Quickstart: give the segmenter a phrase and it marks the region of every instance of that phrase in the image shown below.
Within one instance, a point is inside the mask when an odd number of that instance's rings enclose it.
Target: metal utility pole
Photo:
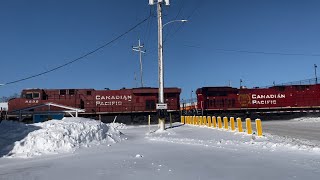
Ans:
[[[140,62],[140,74],[141,78],[140,76],[141,82],[141,87],[144,87],[143,82],[143,72],[142,57],[142,53],[144,53],[146,52],[141,49],[145,46],[141,45],[140,40],[139,38],[138,42],[138,46],[134,47],[132,47],[132,50],[135,51],[139,52]]]
[[[164,5],[169,5],[169,0],[157,0],[156,4],[157,4],[158,27],[158,63],[159,83],[159,98],[157,106],[159,117],[160,132],[161,131],[165,130],[165,114],[167,107],[165,103],[164,102],[164,81],[163,62],[163,47],[162,42],[163,44],[162,34],[163,36],[162,31],[163,27],[162,24],[162,6],[164,2],[166,4]],[[149,5],[153,5],[155,4],[154,0],[149,0]]]
[[[318,65],[314,64],[315,72],[315,76],[316,84],[318,84],[317,77],[317,66]]]

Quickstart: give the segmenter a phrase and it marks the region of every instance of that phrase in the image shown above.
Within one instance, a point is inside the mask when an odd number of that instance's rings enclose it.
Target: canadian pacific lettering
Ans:
[[[119,106],[123,105],[123,101],[126,101],[130,102],[132,100],[132,96],[130,95],[120,95],[110,96],[96,95],[96,105],[105,106]]]
[[[270,105],[275,104],[277,104],[277,100],[280,99],[284,99],[286,97],[285,94],[269,94],[265,95],[257,94],[253,94],[251,95],[252,103],[253,104],[258,104],[265,105],[272,104]]]

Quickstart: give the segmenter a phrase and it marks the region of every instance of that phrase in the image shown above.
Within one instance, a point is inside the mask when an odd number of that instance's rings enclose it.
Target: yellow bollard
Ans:
[[[203,118],[203,125],[206,126],[207,126],[207,120],[206,116],[201,117]]]
[[[148,122],[149,132],[151,132],[150,126],[151,124],[151,117],[152,116],[148,115]]]
[[[227,130],[228,130],[228,117],[223,117],[224,125],[224,129]]]
[[[203,121],[202,118],[203,120],[202,116],[199,116],[199,125],[203,125]]]
[[[196,125],[199,125],[199,118],[200,117],[196,116]]]
[[[186,122],[184,120],[185,116],[181,116],[181,123],[184,124]]]
[[[208,123],[207,126],[210,127],[212,126],[211,116],[208,116],[207,119]]]
[[[230,126],[232,131],[235,131],[235,124],[234,117],[230,117]]]
[[[237,120],[238,132],[243,132],[242,123],[242,122],[241,118],[237,118]]]
[[[221,129],[222,127],[222,121],[220,116],[219,115],[217,119],[218,121],[218,128]]]
[[[246,118],[246,124],[247,134],[252,134],[252,130],[251,119],[250,118]]]
[[[196,121],[195,116],[192,116],[192,120],[194,125],[196,125]]]
[[[217,126],[216,117],[214,115],[212,118],[213,127],[216,128],[217,128]]]
[[[191,124],[190,117],[192,116],[188,116],[188,124]]]
[[[257,119],[255,120],[256,124],[257,134],[258,136],[262,136],[262,124],[260,119]]]

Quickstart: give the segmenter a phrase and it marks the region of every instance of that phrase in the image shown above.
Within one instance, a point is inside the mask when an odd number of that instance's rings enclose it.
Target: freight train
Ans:
[[[291,113],[315,112],[319,112],[320,108],[320,84],[310,84],[306,85],[283,85],[261,88],[247,88],[243,87],[239,88],[227,87],[201,87],[196,90],[196,102],[186,103],[180,101],[181,88],[164,88],[164,94],[166,108],[168,113],[159,115],[171,116],[174,120],[179,120],[179,115],[227,115],[244,116],[263,115]],[[87,89],[26,89],[22,91],[20,98],[15,98],[8,101],[8,114],[27,118],[36,114],[48,114],[54,112],[69,112],[71,110],[76,111],[81,116],[89,117],[99,119],[105,122],[109,122],[113,121],[118,117],[117,122],[132,123],[138,123],[147,122],[146,117],[152,115],[152,121],[156,122],[157,116],[160,112],[164,113],[156,107],[158,100],[158,88],[138,88],[126,89],[124,88],[119,90],[111,90],[107,89],[103,90]],[[56,106],[51,106],[47,103],[54,103]]]
[[[13,116],[20,116],[19,119],[29,119],[36,115],[42,115],[42,117],[48,114],[51,116],[74,111],[81,116],[94,118],[102,120],[104,122],[110,122],[118,118],[116,122],[131,123],[135,123],[147,122],[145,118],[148,115],[153,115],[152,121],[156,121],[154,117],[157,112],[156,107],[158,99],[158,88],[135,88],[129,89],[123,88],[119,90],[111,90],[107,89],[103,90],[87,89],[26,89],[22,91],[20,98],[16,98],[9,100],[8,104],[9,114]],[[167,106],[167,111],[176,117],[179,113],[180,104],[179,103],[181,89],[177,88],[164,88],[164,99]]]
[[[185,110],[184,113],[194,114],[194,113],[206,115],[219,114],[234,114],[240,116],[246,115],[249,116],[258,115],[256,116],[266,115],[293,114],[309,112],[313,112],[318,113],[320,109],[320,84],[307,85],[285,85],[260,88],[247,88],[243,87],[239,88],[225,87],[202,87],[197,89],[196,92],[197,99],[196,106],[192,105],[193,109],[187,106],[184,106]],[[186,110],[188,107],[189,111]]]

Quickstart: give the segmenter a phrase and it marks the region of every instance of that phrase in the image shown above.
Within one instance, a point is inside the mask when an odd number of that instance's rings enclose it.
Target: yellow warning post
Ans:
[[[222,127],[222,121],[220,116],[219,115],[217,119],[218,121],[218,128],[221,129]]]
[[[227,130],[228,130],[228,117],[224,117],[223,119],[224,123],[224,129]]]
[[[238,132],[243,132],[242,123],[242,122],[241,118],[237,118],[237,122]]]
[[[258,136],[262,136],[262,126],[261,119],[257,119],[255,120],[256,124],[257,134]]]
[[[246,118],[246,124],[247,134],[252,134],[252,130],[251,119],[250,118]]]
[[[230,126],[232,131],[235,131],[235,124],[234,117],[230,117]]]

